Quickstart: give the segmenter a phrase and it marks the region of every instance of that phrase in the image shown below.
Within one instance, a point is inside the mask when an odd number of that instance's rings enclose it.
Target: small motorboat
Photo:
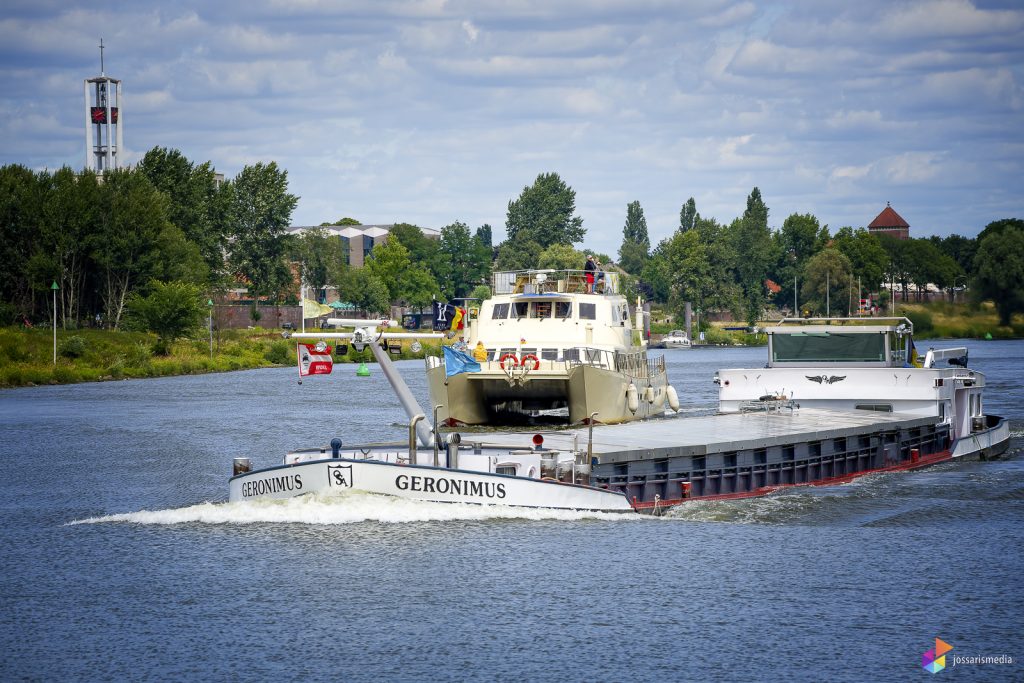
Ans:
[[[690,339],[684,330],[674,330],[664,337],[663,337],[662,341],[666,349],[691,348],[692,344]]]

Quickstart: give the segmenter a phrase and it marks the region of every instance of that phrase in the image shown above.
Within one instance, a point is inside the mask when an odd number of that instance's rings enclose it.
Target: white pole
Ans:
[[[52,287],[53,293],[53,325],[52,323],[53,331],[53,365],[56,365],[56,317],[57,309],[56,304],[57,286],[55,280]]]

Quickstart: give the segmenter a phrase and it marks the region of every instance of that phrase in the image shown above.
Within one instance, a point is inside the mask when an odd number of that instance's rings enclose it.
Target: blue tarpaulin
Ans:
[[[481,372],[481,367],[479,363],[467,354],[456,350],[447,345],[443,347],[446,369],[446,376],[451,376],[465,372]]]

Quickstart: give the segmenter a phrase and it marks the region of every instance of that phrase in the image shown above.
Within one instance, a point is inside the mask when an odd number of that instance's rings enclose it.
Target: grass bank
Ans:
[[[995,339],[1011,339],[1024,338],[1024,316],[1018,315],[1012,317],[1010,326],[1000,326],[997,312],[991,301],[979,304],[939,302],[918,304],[898,304],[896,314],[908,317],[914,324],[914,332],[916,337]]]
[[[245,330],[223,330],[215,338],[211,357],[209,339],[180,340],[173,345],[168,356],[153,355],[156,336],[148,333],[91,329],[57,330],[57,362],[53,363],[53,339],[51,329],[0,328],[0,387],[10,387],[197,374],[289,365],[296,365],[295,341],[282,339],[279,331],[256,328]],[[369,348],[360,353],[350,347],[344,355],[334,354],[336,362],[374,362]],[[439,353],[439,344],[423,343],[423,351],[412,353],[409,342],[403,340],[402,352],[393,358],[422,358],[427,352]]]

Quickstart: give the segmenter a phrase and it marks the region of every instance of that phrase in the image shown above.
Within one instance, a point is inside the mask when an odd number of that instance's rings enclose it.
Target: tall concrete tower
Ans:
[[[121,167],[121,152],[123,148],[123,122],[121,81],[105,76],[103,53],[104,48],[102,38],[100,43],[101,75],[84,81],[85,115],[86,168],[98,172]]]

